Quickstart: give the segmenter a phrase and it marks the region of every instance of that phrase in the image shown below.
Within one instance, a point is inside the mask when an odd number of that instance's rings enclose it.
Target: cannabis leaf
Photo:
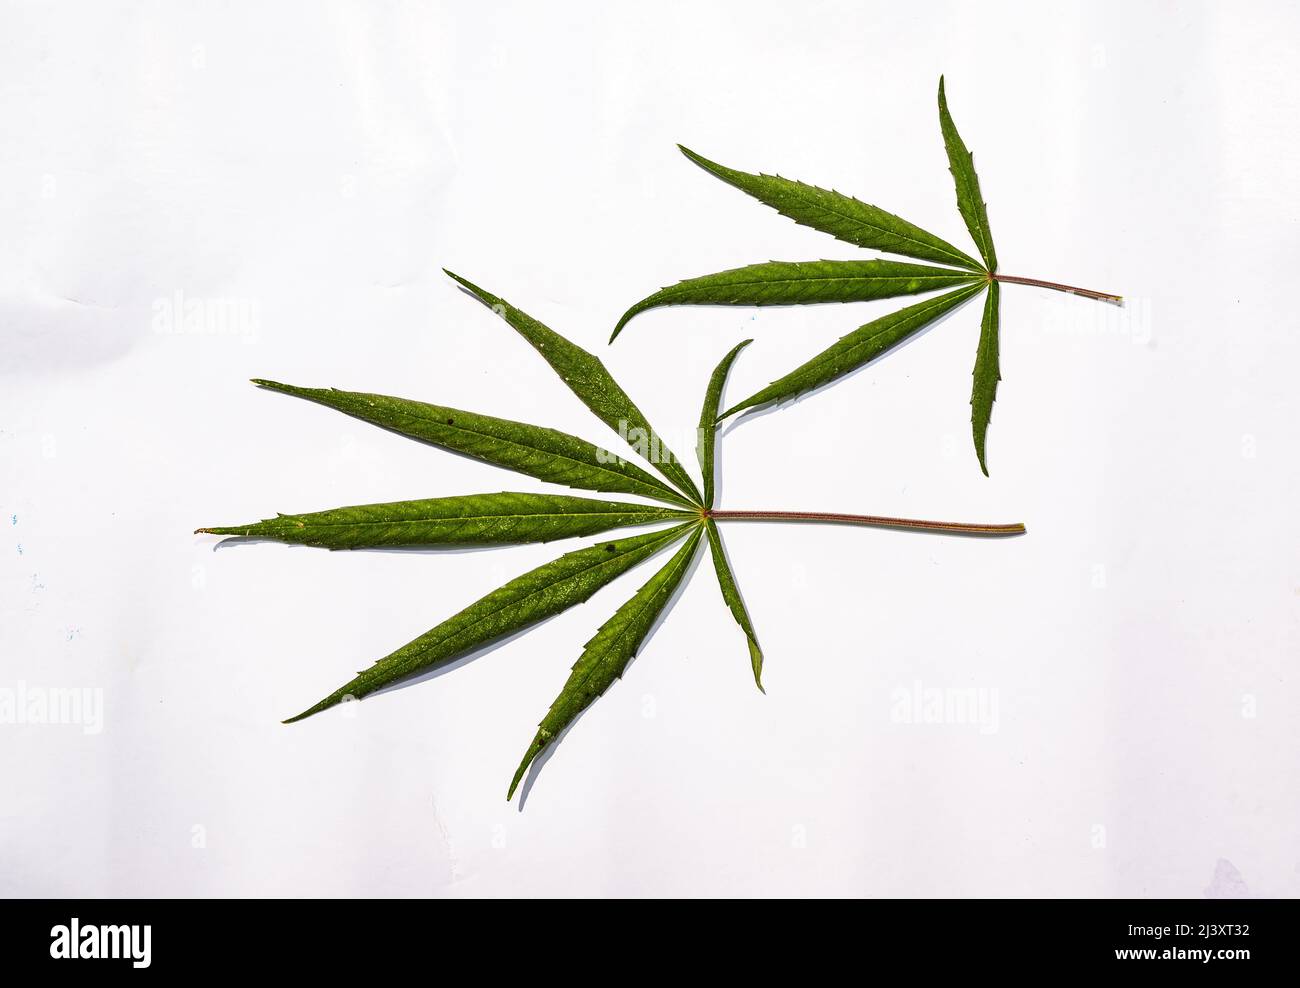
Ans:
[[[704,494],[599,360],[507,302],[453,275],[456,281],[499,314],[539,351],[568,387],[603,421],[628,439],[635,431],[654,442],[632,444],[664,475],[664,481],[579,438],[550,429],[400,398],[255,381],[263,388],[310,400],[407,436],[543,480],[600,491],[633,494],[668,502],[668,506],[599,500],[560,494],[498,493],[449,496],[282,515],[245,525],[202,528],[200,532],[338,549],[428,545],[510,544],[583,536],[625,527],[667,523],[665,527],[570,551],[507,582],[378,661],[287,722],[300,720],[347,700],[357,700],[411,676],[472,653],[589,599],[596,591],[654,555],[676,546],[675,554],[589,640],[530,743],[509,787],[508,799],[539,754],[622,675],[684,580],[702,541],[706,539],[724,601],[746,637],[754,678],[760,689],[763,656],[723,546],[718,521],[811,521],[985,535],[1023,534],[1023,525],[978,525],[828,513],[718,510],[715,506],[718,413],[728,372],[746,341],[727,353],[709,380],[701,412],[698,447]]]
[[[944,240],[887,211],[838,192],[773,175],[749,173],[718,164],[680,145],[682,153],[701,168],[799,223],[854,245],[946,265],[942,268],[888,260],[848,261],[767,262],[686,280],[654,293],[630,307],[616,323],[611,343],[635,316],[650,309],[671,305],[779,305],[861,301],[950,289],[949,293],[865,324],[777,381],[727,410],[724,417],[758,406],[787,400],[843,377],[885,353],[988,287],[988,292],[974,372],[971,403],[973,439],[980,467],[987,476],[986,437],[998,380],[998,285],[1004,282],[1044,287],[1117,303],[1121,297],[1049,282],[1000,274],[984,202],[971,153],[962,140],[950,114],[941,77],[938,98],[941,131],[953,178],[959,211],[983,261],[978,261]]]

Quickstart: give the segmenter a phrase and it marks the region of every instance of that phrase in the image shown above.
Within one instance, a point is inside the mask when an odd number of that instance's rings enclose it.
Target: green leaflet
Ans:
[[[688,517],[689,513],[680,509],[596,500],[565,495],[504,492],[353,506],[304,514],[282,515],[249,525],[199,529],[210,534],[267,538],[289,543],[336,549],[432,545],[513,544],[548,541],[594,534],[616,528]]]
[[[705,507],[713,509],[715,497],[715,442],[721,396],[729,370],[740,351],[752,341],[746,340],[736,346],[721,361],[710,378],[702,408],[699,429],[700,441],[698,450],[705,483]],[[706,527],[712,559],[724,600],[746,635],[756,684],[762,692],[761,676],[763,656],[728,562],[716,524],[711,518],[706,518]]]
[[[911,335],[978,293],[985,286],[982,281],[940,296],[920,302],[870,322],[842,338],[815,357],[725,412],[723,418],[749,408],[790,398],[835,380],[853,371],[894,347]]]
[[[973,156],[960,137],[948,109],[944,87],[944,81],[941,75],[938,93],[939,116],[946,150],[955,184],[958,208],[989,272],[997,271],[997,259],[989,228],[986,206],[981,194],[978,179],[973,164]]]
[[[981,469],[988,476],[985,455],[985,440],[1000,377],[999,358],[999,283],[991,282],[986,300],[973,375],[973,384],[971,401],[973,437]]]
[[[611,342],[634,316],[651,308],[668,305],[695,304],[733,305],[781,305],[860,301],[916,294],[968,283],[981,277],[973,273],[896,261],[878,259],[862,261],[823,260],[802,262],[770,261],[683,281],[652,294],[627,310],[616,325]]]
[[[740,351],[753,340],[745,340],[732,349],[723,359],[714,371],[708,384],[699,422],[697,453],[701,465],[704,482],[704,507],[713,508],[715,493],[715,445],[719,406],[724,385],[731,366]]]
[[[736,621],[746,636],[755,682],[760,691],[765,692],[761,682],[763,656],[750,618],[739,591],[715,522],[709,518],[706,525],[712,559],[723,598]]]
[[[669,562],[605,623],[588,642],[560,693],[549,709],[510,784],[507,799],[511,798],[529,765],[587,707],[621,676],[686,573],[700,541],[702,529],[697,523],[688,540]]]
[[[702,168],[802,225],[827,233],[845,242],[886,252],[982,271],[981,264],[949,243],[895,215],[846,195],[775,175],[746,173],[720,165],[680,145],[683,154]]]
[[[295,722],[341,702],[346,697],[357,699],[398,680],[448,660],[563,611],[590,598],[601,587],[682,536],[695,522],[573,551],[517,577],[379,661],[333,693],[285,723]]]
[[[690,500],[642,469],[582,439],[560,431],[447,407],[382,395],[291,386],[259,378],[253,382],[261,387],[313,401],[392,431],[549,482],[594,491],[639,495],[690,507]]]
[[[449,271],[444,272],[499,315],[537,350],[581,401],[601,420],[635,446],[637,434],[644,436],[650,452],[648,458],[663,475],[697,503],[702,497],[692,478],[682,467],[679,460],[653,430],[643,414],[598,358],[508,303]]]

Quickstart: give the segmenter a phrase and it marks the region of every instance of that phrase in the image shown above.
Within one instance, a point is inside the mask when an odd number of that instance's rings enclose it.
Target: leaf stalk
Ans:
[[[1119,305],[1123,304],[1123,296],[1091,290],[1048,281],[993,273],[990,277],[993,281],[1045,288],[1108,302]]]
[[[710,510],[704,515],[718,521],[790,521],[858,525],[883,528],[930,531],[957,534],[985,536],[1007,536],[1026,534],[1024,523],[994,524],[951,522],[878,516],[821,512],[722,510]]]

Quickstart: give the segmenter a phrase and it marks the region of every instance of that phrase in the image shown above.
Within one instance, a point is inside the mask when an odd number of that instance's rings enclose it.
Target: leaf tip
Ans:
[[[506,798],[507,802],[511,801],[515,792],[527,769],[532,760],[532,752],[530,751],[518,768],[510,784]]]
[[[624,313],[617,323],[609,339],[609,344],[612,344],[622,331],[626,325],[635,314],[636,314],[633,308]]]
[[[709,168],[714,165],[712,162],[690,149],[684,145],[679,143],[677,146],[680,152],[692,162],[702,167]]]
[[[485,304],[490,306],[501,304],[501,300],[468,280],[445,268],[444,273],[468,292]]]

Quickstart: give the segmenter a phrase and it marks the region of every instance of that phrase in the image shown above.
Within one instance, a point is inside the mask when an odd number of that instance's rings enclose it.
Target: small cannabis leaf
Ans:
[[[654,441],[634,444],[664,476],[665,482],[579,438],[549,429],[400,398],[255,381],[261,387],[316,402],[407,436],[544,480],[599,491],[633,494],[669,502],[667,506],[599,500],[560,494],[498,493],[442,497],[287,514],[244,525],[202,528],[200,532],[271,540],[334,549],[543,542],[653,523],[667,526],[568,552],[505,583],[380,660],[287,722],[296,721],[473,652],[589,599],[596,591],[661,551],[678,546],[670,560],[603,625],[587,644],[535,734],[510,785],[508,799],[537,757],[622,674],[686,577],[702,540],[707,539],[723,599],[746,637],[754,679],[760,690],[763,655],[724,550],[718,520],[813,521],[991,535],[1022,534],[1023,525],[968,525],[857,515],[754,511],[722,511],[714,508],[718,412],[728,372],[746,341],[728,352],[711,376],[701,410],[698,449],[704,494],[599,360],[505,301],[453,275],[454,279],[499,314],[537,349],[571,390],[603,421],[628,439],[637,433]]]
[[[799,223],[855,245],[945,265],[941,268],[887,260],[847,261],[768,262],[690,279],[660,290],[631,306],[616,323],[611,343],[635,316],[650,309],[671,305],[779,305],[863,301],[952,288],[947,294],[867,323],[777,381],[729,409],[724,417],[768,403],[783,401],[843,377],[889,351],[987,287],[988,293],[974,371],[971,402],[973,439],[980,467],[988,475],[984,447],[998,380],[998,284],[1002,282],[1036,285],[1114,302],[1123,301],[1117,296],[1059,284],[999,274],[987,213],[972,159],[951,118],[941,77],[938,98],[941,131],[955,187],[958,209],[983,261],[978,261],[944,240],[891,213],[838,192],[773,175],[747,173],[717,163],[679,145],[682,154],[708,172]]]

